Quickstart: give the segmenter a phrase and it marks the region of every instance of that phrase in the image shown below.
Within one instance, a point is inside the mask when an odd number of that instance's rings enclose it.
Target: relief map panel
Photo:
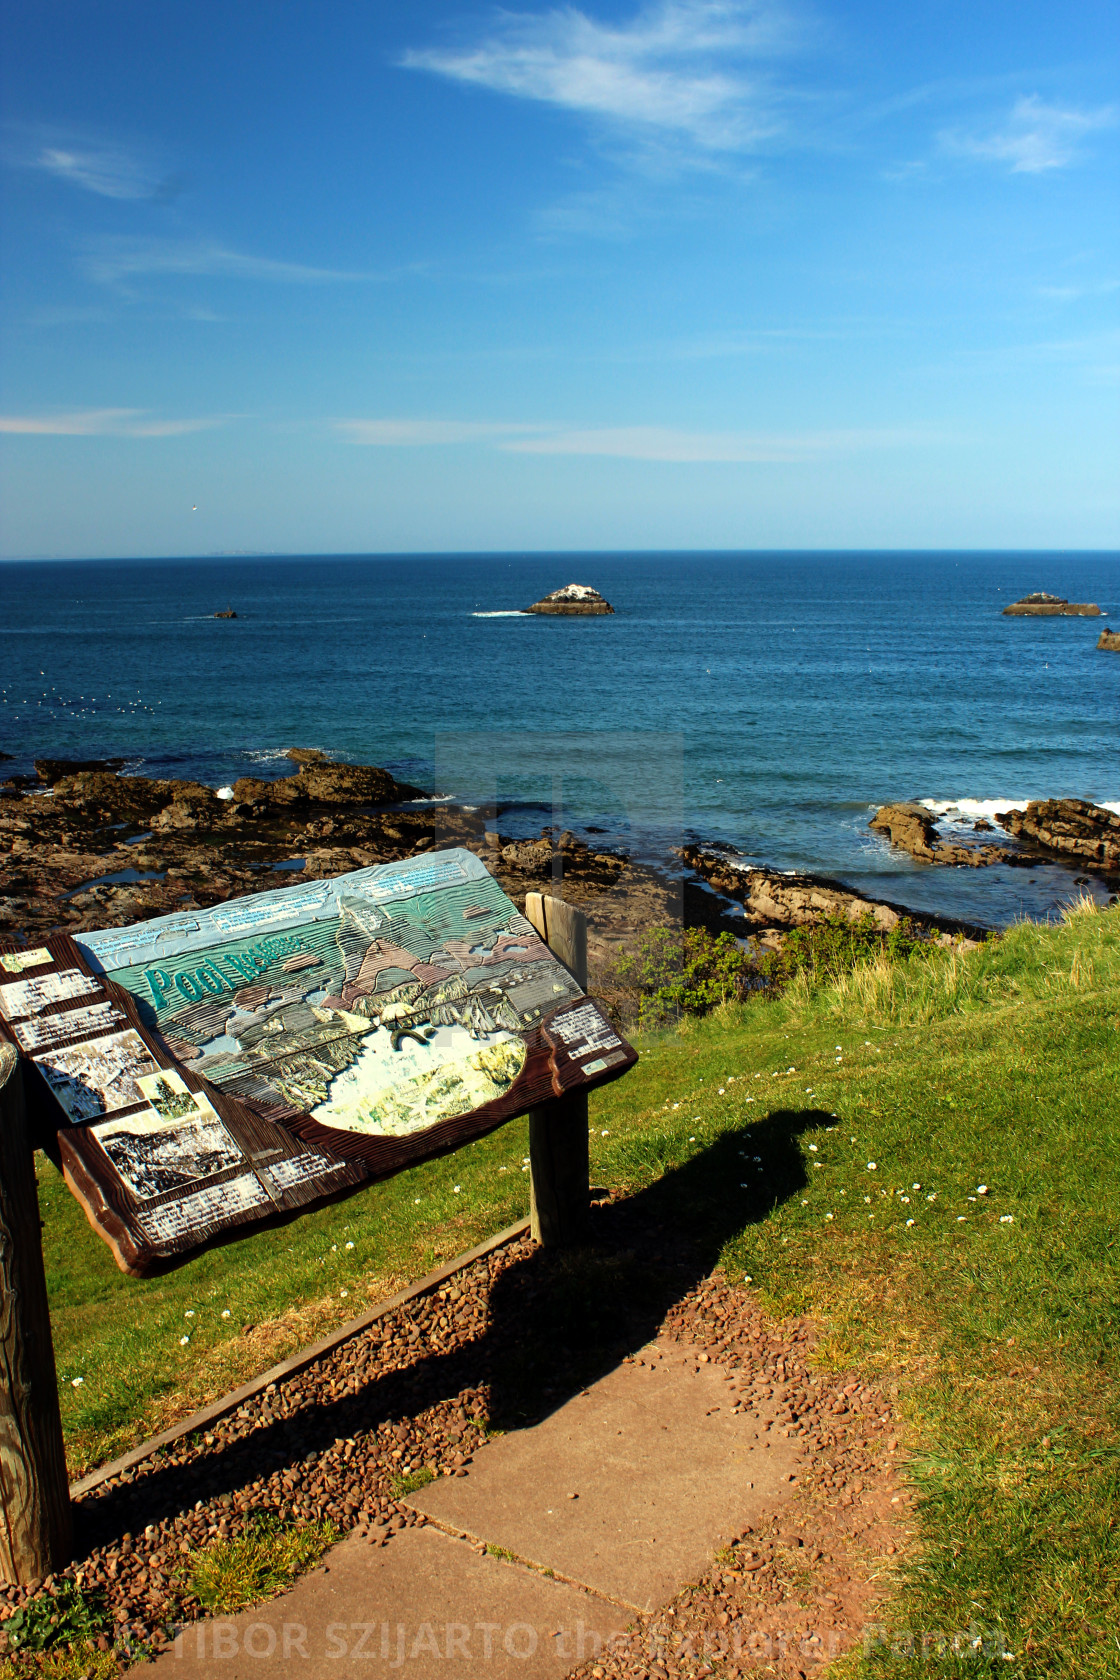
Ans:
[[[57,1154],[70,1184],[125,1269],[140,1275],[180,1263],[211,1242],[244,1234],[246,1226],[284,1216],[456,1147],[564,1091],[587,1088],[626,1071],[637,1057],[470,851],[454,850],[302,884],[124,928],[54,938],[32,952],[0,940],[0,1028],[34,1065],[32,1109],[56,1134]]]

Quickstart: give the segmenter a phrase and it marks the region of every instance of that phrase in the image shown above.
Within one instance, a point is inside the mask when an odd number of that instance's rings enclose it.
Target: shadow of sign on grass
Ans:
[[[385,1423],[408,1419],[471,1388],[486,1391],[489,1427],[506,1430],[528,1426],[559,1407],[656,1335],[668,1311],[713,1269],[726,1243],[803,1191],[808,1182],[801,1137],[834,1123],[831,1114],[815,1110],[777,1111],[719,1139],[629,1197],[592,1209],[591,1241],[580,1250],[535,1250],[504,1268],[489,1288],[488,1323],[480,1335],[444,1352],[431,1351],[419,1335],[412,1362],[400,1369],[378,1369],[378,1349],[371,1345],[363,1365],[331,1370],[330,1362],[352,1354],[357,1343],[347,1343],[324,1364],[322,1389],[289,1418],[275,1415],[275,1401],[265,1394],[248,1403],[260,1421],[236,1441],[216,1445],[184,1466],[151,1461],[133,1480],[90,1496],[77,1506],[77,1555],[210,1500],[239,1494],[255,1483]],[[293,1389],[313,1386],[316,1366],[293,1379]]]

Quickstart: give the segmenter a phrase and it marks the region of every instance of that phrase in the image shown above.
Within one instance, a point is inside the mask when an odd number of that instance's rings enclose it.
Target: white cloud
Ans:
[[[622,25],[601,22],[570,5],[537,14],[502,13],[486,39],[459,48],[415,50],[404,55],[403,64],[510,95],[562,107],[644,139],[681,140],[708,152],[747,150],[781,130],[775,97],[762,78],[747,75],[743,61],[773,54],[792,43],[793,31],[787,11],[771,0],[659,0]]]
[[[1013,173],[1041,173],[1071,165],[1079,157],[1079,143],[1091,132],[1113,126],[1117,119],[1117,107],[1110,106],[1087,110],[1047,105],[1034,94],[1017,100],[1003,127],[988,135],[970,135],[948,130],[938,137],[943,151],[1009,166]]]
[[[182,435],[227,424],[227,416],[175,420],[146,418],[147,411],[135,409],[95,409],[45,416],[0,416],[0,433],[34,436],[60,436],[154,438]]]
[[[212,242],[118,238],[99,241],[88,249],[84,263],[91,278],[107,285],[149,275],[215,276],[303,284],[374,279],[374,275],[323,268],[246,254]]]
[[[447,445],[504,439],[520,433],[541,431],[541,427],[518,423],[465,422],[432,420],[382,419],[365,420],[356,419],[335,422],[336,428],[355,443],[385,447],[407,447]]]
[[[354,442],[385,447],[441,446],[474,443],[488,444],[504,451],[527,454],[596,456],[664,463],[797,463],[857,450],[929,440],[915,431],[867,429],[796,434],[758,434],[731,432],[694,432],[656,426],[568,429],[557,424],[385,419],[338,421],[334,425]]]

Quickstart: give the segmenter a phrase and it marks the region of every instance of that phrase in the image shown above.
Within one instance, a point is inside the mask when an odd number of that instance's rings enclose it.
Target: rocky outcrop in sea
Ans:
[[[613,614],[614,609],[599,592],[589,586],[572,583],[553,591],[525,610],[534,614],[583,616]]]
[[[996,821],[1013,836],[1066,857],[1077,857],[1093,863],[1107,871],[1120,870],[1120,815],[1108,809],[1083,800],[1071,798],[1029,802],[1025,809],[996,813]]]
[[[1011,848],[988,844],[960,844],[940,839],[935,818],[928,808],[916,802],[901,802],[882,806],[868,824],[918,860],[925,863],[975,866],[999,863],[1026,868],[1046,861],[1046,853],[1083,859],[1110,873],[1120,868],[1120,815],[1087,801],[1076,799],[1030,801],[1025,808],[995,813],[995,821],[1021,845]],[[973,830],[990,831],[989,823],[976,823]]]
[[[1120,632],[1105,628],[1101,632],[1097,645],[1097,649],[1120,652]]]
[[[1075,603],[1045,592],[1034,592],[1003,608],[1003,616],[1100,616],[1101,609],[1096,603]]]
[[[939,836],[935,818],[927,808],[917,802],[900,802],[882,806],[870,820],[869,826],[876,831],[887,834],[892,844],[908,852],[919,861],[934,864],[977,867],[998,863],[1029,863],[1033,860],[1012,852],[1008,848],[990,844],[968,845],[947,841]]]

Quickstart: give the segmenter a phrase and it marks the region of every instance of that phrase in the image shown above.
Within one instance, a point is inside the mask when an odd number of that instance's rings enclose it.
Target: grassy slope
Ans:
[[[978,1624],[999,1628],[1017,1660],[1000,1671],[1085,1677],[1120,1673],[1113,1623],[1120,1590],[1117,1228],[1120,1223],[1120,913],[1077,915],[1062,929],[1023,928],[969,957],[864,969],[827,993],[796,991],[647,1044],[637,1070],[593,1099],[593,1176],[646,1198],[652,1220],[686,1219],[712,1260],[764,1292],[776,1310],[812,1308],[824,1326],[823,1358],[892,1373],[910,1424],[916,1480],[923,1496],[919,1542],[895,1604],[899,1622],[933,1634]],[[284,1230],[247,1239],[163,1280],[139,1284],[121,1277],[48,1166],[43,1181],[49,1271],[68,1437],[75,1468],[96,1461],[433,1263],[519,1216],[526,1197],[524,1123]],[[913,1673],[977,1673],[977,1661],[928,1656],[913,1661]],[[910,1671],[908,1659],[884,1656],[893,1674]],[[270,1323],[246,1338],[240,1325]]]

